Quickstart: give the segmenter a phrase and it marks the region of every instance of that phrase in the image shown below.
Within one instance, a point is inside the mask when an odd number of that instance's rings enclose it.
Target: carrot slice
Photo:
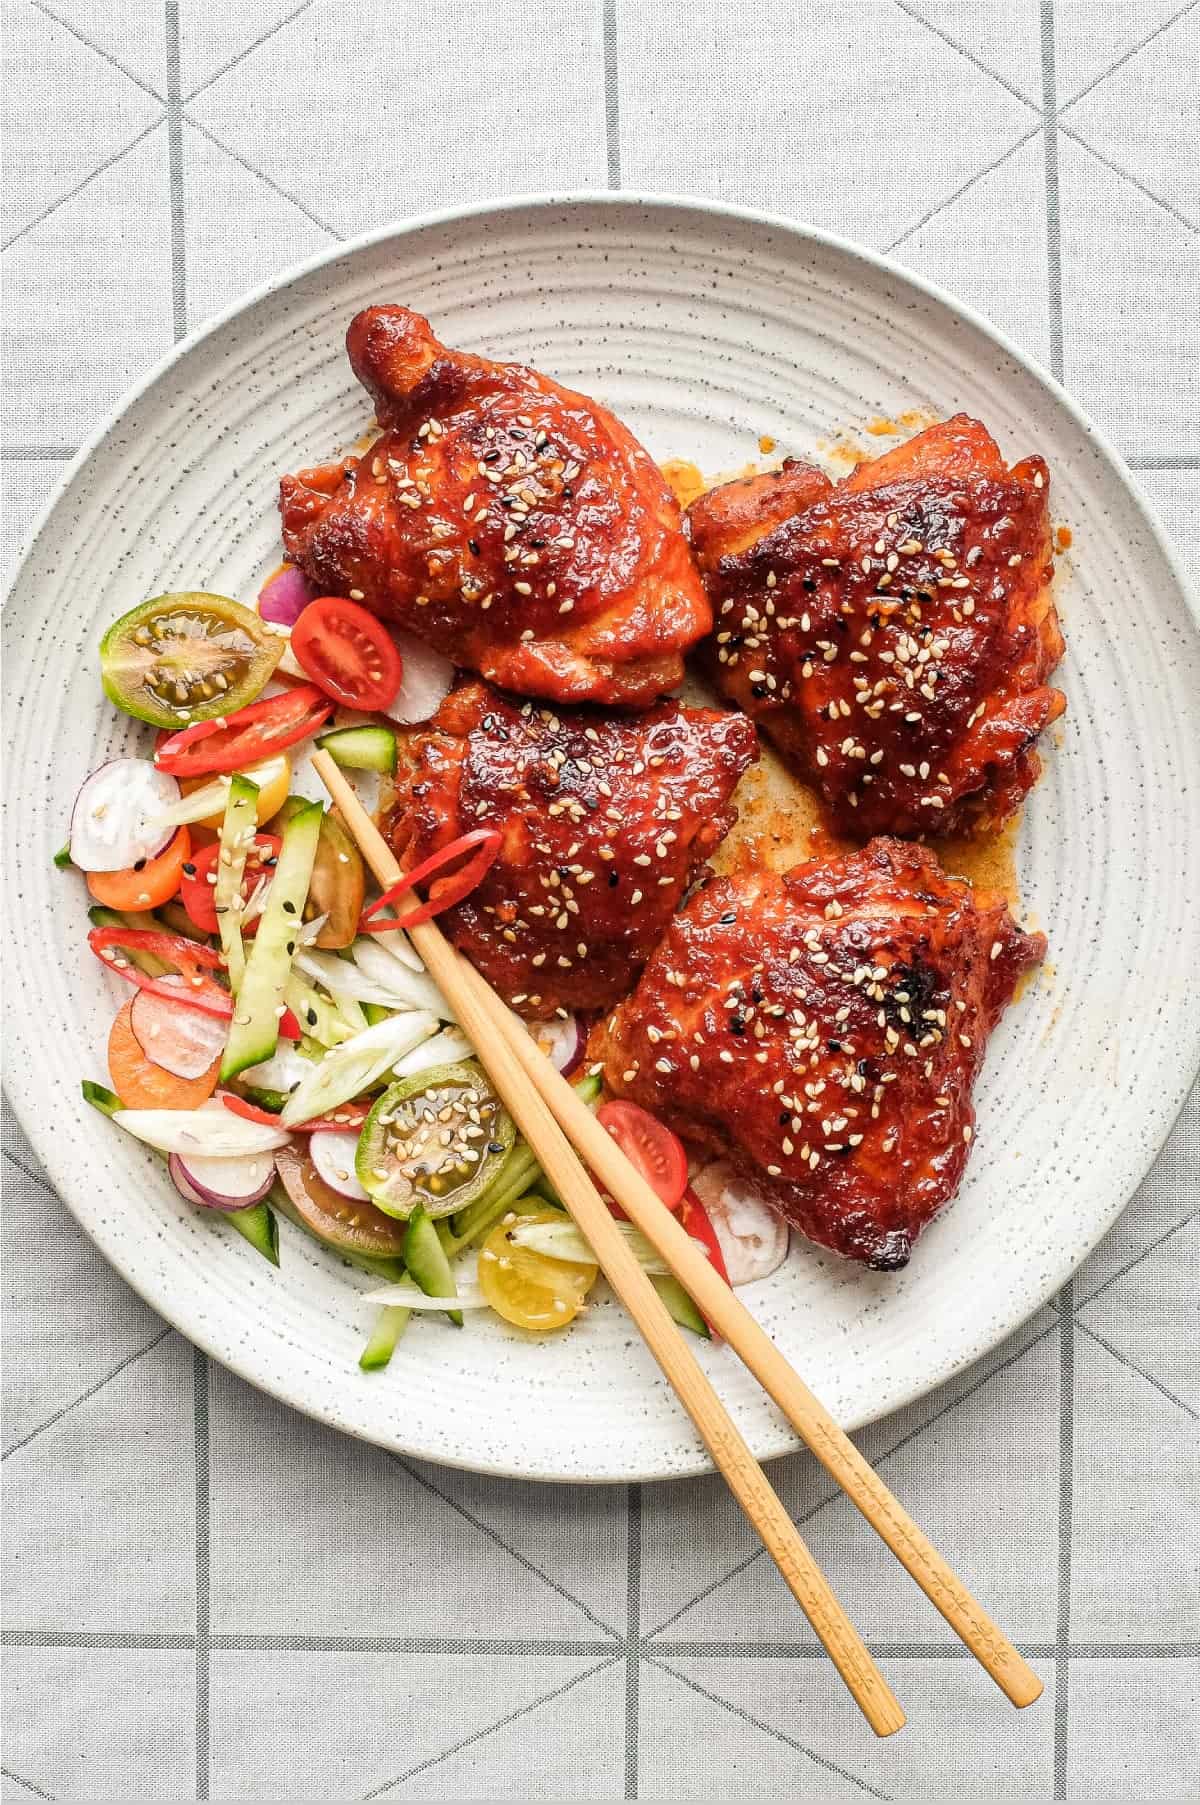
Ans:
[[[143,861],[141,866],[114,872],[87,873],[88,889],[97,902],[111,909],[124,912],[137,912],[151,910],[170,900],[179,891],[183,867],[190,855],[191,839],[188,828],[184,826],[179,828],[163,850],[153,858]]]
[[[112,1085],[125,1108],[184,1110],[198,1107],[215,1092],[221,1061],[218,1056],[206,1073],[195,1079],[181,1078],[154,1064],[146,1055],[135,1037],[130,1019],[133,1003],[132,997],[117,1014],[110,1032],[107,1057]]]

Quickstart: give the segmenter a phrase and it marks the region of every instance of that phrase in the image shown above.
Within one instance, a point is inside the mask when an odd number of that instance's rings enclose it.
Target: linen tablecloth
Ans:
[[[907,1731],[882,1745],[869,1735],[717,1480],[642,1488],[561,1489],[484,1480],[388,1456],[293,1415],[200,1356],[113,1276],[48,1187],[17,1125],[5,1119],[6,1799],[966,1799],[1182,1799],[1196,1794],[1195,1293],[1200,1111],[1194,1095],[1157,1165],[1111,1234],[1059,1297],[994,1354],[919,1405],[866,1431],[861,1445],[1047,1678],[1044,1700],[1015,1714],[806,1455],[780,1462],[772,1474],[910,1713]],[[13,550],[67,458],[127,385],[182,336],[243,291],[341,238],[424,209],[503,193],[620,187],[707,195],[761,206],[862,240],[967,298],[1055,372],[1117,442],[1193,570],[1200,559],[1198,27],[1197,1],[757,0],[751,7],[714,0],[399,0],[369,9],[326,0],[36,0],[7,8],[7,530]]]

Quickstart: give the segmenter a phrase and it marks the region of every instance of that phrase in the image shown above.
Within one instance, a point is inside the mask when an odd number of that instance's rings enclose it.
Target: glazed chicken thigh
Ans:
[[[814,467],[792,462],[777,472],[731,483],[700,497],[688,511],[688,529],[717,617],[707,653],[719,692],[756,719],[799,775],[817,791],[839,833],[939,835],[995,829],[1015,810],[1041,769],[1034,741],[1066,704],[1046,682],[1064,648],[1049,590],[1051,556],[1046,465],[1034,456],[1008,470],[994,441],[979,423],[960,414],[857,469],[836,485]]]
[[[415,863],[476,826],[496,827],[504,837],[499,855],[476,890],[438,918],[448,936],[518,1012],[537,1019],[559,1008],[587,1010],[607,1007],[628,992],[699,867],[737,818],[729,797],[758,752],[754,729],[741,715],[662,704],[635,717],[592,710],[553,710],[549,705],[511,700],[474,682],[453,692],[415,741],[413,767],[387,829],[399,855]]]
[[[1043,957],[1045,939],[1019,930],[1001,898],[946,876],[930,849],[879,837],[851,856],[807,863],[782,876],[763,870],[708,881],[673,920],[632,996],[594,1032],[592,1048],[614,1093],[636,1101],[688,1138],[723,1154],[811,1240],[882,1270],[903,1266],[922,1227],[955,1194],[967,1159],[974,1123],[971,1094],[990,1034],[1024,971]]]
[[[710,629],[710,609],[683,537],[679,509],[656,465],[624,426],[605,408],[530,369],[451,350],[440,344],[425,319],[402,306],[375,306],[356,315],[346,336],[351,365],[373,398],[384,433],[363,456],[282,478],[280,504],[287,555],[323,590],[344,594],[408,629],[457,662],[514,691],[566,701],[647,704],[679,683],[683,653]]]

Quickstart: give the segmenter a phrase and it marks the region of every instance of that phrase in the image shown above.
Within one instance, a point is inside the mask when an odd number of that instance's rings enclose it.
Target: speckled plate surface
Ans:
[[[745,1300],[846,1426],[860,1425],[914,1398],[988,1350],[1062,1284],[1113,1220],[1155,1157],[1200,1059],[1200,1024],[1187,981],[1200,951],[1200,639],[1180,572],[1126,470],[1068,399],[1015,348],[953,301],[875,258],[817,232],[701,203],[587,197],[508,202],[411,223],[315,261],[217,320],[138,388],[68,472],[20,568],[6,610],[8,1083],[30,1138],[72,1211],[119,1272],[178,1329],[250,1381],[303,1410],[381,1445],[484,1471],[573,1481],[681,1476],[709,1465],[683,1414],[615,1302],[600,1303],[563,1336],[537,1343],[477,1317],[461,1335],[436,1321],[414,1325],[386,1374],[362,1376],[355,1365],[370,1313],[359,1295],[369,1285],[283,1223],[283,1268],[273,1273],[241,1240],[178,1201],[159,1161],[80,1102],[79,1078],[102,1075],[114,985],[86,952],[83,888],[50,865],[81,777],[106,758],[146,748],[150,733],[116,714],[100,694],[95,651],[102,627],[137,600],[170,588],[206,588],[249,598],[278,558],[276,476],[352,443],[371,417],[341,349],[346,321],[364,303],[397,298],[428,314],[447,343],[536,365],[614,406],[659,458],[688,457],[710,472],[745,463],[766,433],[785,451],[818,452],[873,418],[967,410],[985,419],[1009,457],[1039,450],[1052,466],[1052,510],[1075,540],[1059,574],[1069,711],[1023,822],[1018,859],[1027,917],[1050,934],[1050,966],[996,1033],[978,1094],[977,1146],[962,1192],[897,1276],[861,1272],[803,1245]],[[787,1451],[795,1440],[728,1350],[700,1354],[760,1457]]]

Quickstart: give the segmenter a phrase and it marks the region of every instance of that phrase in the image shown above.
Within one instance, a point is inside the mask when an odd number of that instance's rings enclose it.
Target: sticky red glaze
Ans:
[[[682,674],[682,653],[709,631],[711,613],[681,529],[680,511],[656,465],[624,426],[606,409],[523,366],[500,364],[441,346],[424,318],[400,306],[369,307],[352,321],[346,342],[354,371],[372,394],[385,432],[364,456],[281,479],[281,508],[287,554],[319,588],[347,595],[414,632],[444,654],[515,691],[569,701],[645,703],[675,686]]]
[[[954,1194],[966,1163],[974,1117],[970,1096],[988,1038],[1024,970],[1041,960],[1046,942],[1017,928],[1001,898],[946,876],[930,850],[878,837],[852,856],[803,864],[784,876],[761,871],[710,881],[672,922],[633,994],[595,1033],[592,1053],[604,1061],[607,1083],[689,1137],[726,1154],[746,1179],[762,1188],[805,1235],[839,1253],[886,1270],[903,1265],[920,1230]]]
[[[729,796],[758,751],[754,729],[742,716],[664,703],[633,718],[514,702],[476,682],[453,692],[415,743],[415,770],[388,829],[397,851],[420,860],[474,826],[495,827],[504,835],[500,854],[471,896],[439,917],[442,929],[509,1002],[534,1019],[558,1007],[586,1010],[606,1007],[628,992],[703,859],[714,849],[737,817]]]
[[[947,834],[996,829],[1015,809],[1041,770],[1033,742],[1066,703],[1045,681],[1063,653],[1063,643],[1048,589],[1051,557],[1046,465],[1032,457],[1007,470],[993,439],[979,423],[959,415],[857,469],[836,487],[817,469],[799,464],[715,490],[692,504],[687,523],[717,619],[706,653],[719,690],[763,726],[797,773],[816,789],[840,833]]]

